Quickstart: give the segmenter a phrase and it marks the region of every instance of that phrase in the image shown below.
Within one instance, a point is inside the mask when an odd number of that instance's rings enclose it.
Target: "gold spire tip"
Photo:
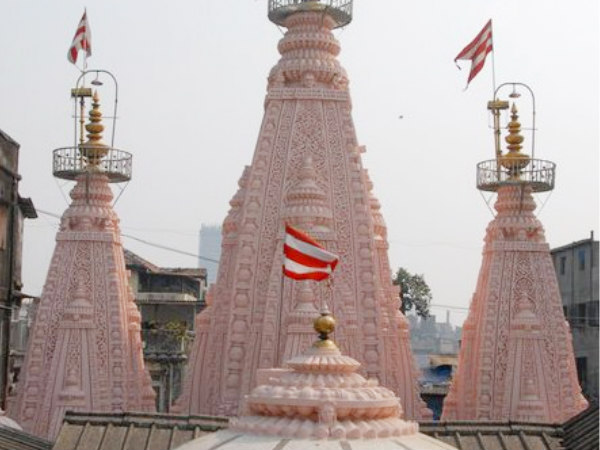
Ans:
[[[329,338],[329,334],[331,334],[335,329],[336,322],[333,316],[327,311],[323,311],[319,317],[314,320],[313,325],[315,330],[319,335],[319,340],[314,343],[312,347],[319,348],[337,349],[336,344]]]

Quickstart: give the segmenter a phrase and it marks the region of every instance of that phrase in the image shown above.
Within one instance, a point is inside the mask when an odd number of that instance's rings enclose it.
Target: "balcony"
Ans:
[[[79,146],[58,148],[53,151],[53,175],[58,178],[69,180],[75,180],[77,176],[87,171],[91,167],[88,163],[87,159],[81,154]],[[95,167],[98,171],[105,174],[108,178],[110,182],[116,183],[130,181],[132,174],[132,156],[130,153],[110,147],[103,147],[107,152]],[[92,147],[87,147],[88,150]]]
[[[545,192],[554,189],[556,164],[549,161],[535,159],[531,159],[528,165],[524,168],[518,167],[522,162],[516,162],[515,167],[507,167],[504,165],[499,165],[497,159],[480,162],[477,165],[477,189],[484,191],[496,192],[501,186],[510,185],[530,185],[534,192]]]
[[[198,303],[200,299],[188,293],[176,292],[138,292],[135,299],[137,304],[185,304]]]
[[[192,333],[186,331],[182,332],[178,330],[156,329],[141,329],[143,345],[144,358],[153,359],[178,360],[183,360],[187,359],[188,349],[192,342]]]
[[[285,19],[289,16],[297,12],[306,11],[318,11],[327,12],[336,22],[336,28],[344,26],[351,22],[352,18],[352,0],[269,0],[268,7],[268,16],[271,21],[280,26],[285,26]]]

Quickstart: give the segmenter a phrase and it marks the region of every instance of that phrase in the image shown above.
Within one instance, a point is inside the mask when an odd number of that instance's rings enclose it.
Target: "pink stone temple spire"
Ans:
[[[281,0],[270,4],[269,18],[288,29],[278,46],[282,57],[269,73],[264,115],[252,163],[245,169],[223,225],[222,253],[217,281],[210,290],[209,305],[197,318],[197,332],[181,396],[174,407],[176,411],[195,414],[236,415],[242,398],[256,385],[256,369],[276,367],[308,348],[312,339],[311,322],[323,299],[339,322],[337,340],[343,351],[361,362],[363,375],[375,378],[401,398],[406,416],[413,419],[430,418],[430,412],[420,398],[416,365],[410,349],[408,322],[400,312],[398,290],[393,286],[387,251],[386,228],[361,159],[365,148],[358,144],[352,119],[347,75],[337,59],[340,47],[331,30],[349,22],[349,10],[338,2]],[[334,287],[330,291],[323,282],[282,280],[284,221],[309,232],[329,250],[340,256],[340,263],[334,274]]]
[[[328,312],[323,312],[314,322],[314,328],[319,334],[319,339],[298,355],[287,361],[285,369],[262,369],[258,378],[258,386],[245,396],[240,417],[231,418],[228,427],[215,433],[208,433],[197,439],[184,444],[177,450],[234,450],[238,449],[253,450],[292,448],[306,450],[340,449],[373,450],[389,450],[402,448],[408,450],[455,450],[455,448],[441,441],[419,433],[419,423],[405,419],[400,399],[390,390],[380,385],[376,379],[366,379],[356,371],[361,367],[359,362],[343,354],[329,335],[334,331],[335,321]]]
[[[27,352],[15,395],[9,399],[8,413],[28,432],[52,440],[56,436],[66,410],[97,412],[155,411],[154,394],[149,374],[144,365],[140,333],[140,315],[128,282],[117,216],[111,205],[113,196],[108,182],[129,178],[131,155],[108,146],[101,141],[102,126],[98,98],[95,93],[89,123],[86,127],[89,140],[76,147],[59,149],[54,152],[54,176],[77,181],[70,195],[73,201],[62,216],[55,249],[30,335]]]
[[[463,327],[458,369],[444,403],[442,420],[513,421],[543,423],[562,423],[587,407],[587,401],[583,398],[577,377],[570,328],[564,317],[555,271],[542,225],[533,212],[536,208],[532,193],[552,190],[554,183],[554,163],[533,159],[520,151],[523,140],[514,103],[511,121],[508,125],[508,153],[502,154],[497,140],[497,159],[478,164],[478,189],[498,192],[495,207],[497,214],[488,226],[483,251],[483,260],[468,316]],[[496,100],[489,105],[497,119],[500,109],[508,108],[508,102]]]

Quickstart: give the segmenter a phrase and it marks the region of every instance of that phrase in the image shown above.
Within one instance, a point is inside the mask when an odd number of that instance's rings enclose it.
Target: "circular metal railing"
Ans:
[[[534,192],[543,192],[553,190],[555,182],[555,172],[556,164],[550,161],[535,159],[531,159],[529,163],[524,169],[517,166],[521,162],[515,162],[515,167],[511,167],[507,164],[501,164],[495,159],[481,162],[477,164],[477,188],[484,191],[497,191],[499,187],[507,185],[524,184],[531,185]]]
[[[333,18],[336,23],[335,28],[344,26],[351,22],[352,18],[352,0],[269,0],[268,5],[268,16],[271,21],[278,25],[283,26],[286,18],[292,14],[302,11],[320,11],[325,12]]]
[[[53,150],[53,175],[58,178],[69,180],[75,180],[77,176],[89,170],[91,166],[88,162],[86,157],[81,153],[80,149],[77,145],[76,147],[64,147]],[[114,183],[129,181],[132,175],[132,155],[125,151],[110,147],[102,147],[102,149],[106,149],[106,153],[94,168],[108,176],[109,182]],[[87,145],[86,150],[93,149]]]

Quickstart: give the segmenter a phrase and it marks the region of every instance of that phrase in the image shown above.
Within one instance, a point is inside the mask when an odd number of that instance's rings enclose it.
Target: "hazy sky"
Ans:
[[[353,23],[335,33],[343,48],[339,58],[349,75],[355,126],[360,144],[368,147],[362,159],[371,176],[388,226],[391,265],[424,274],[433,291],[435,304],[467,307],[475,288],[486,225],[493,216],[475,186],[475,163],[494,157],[493,140],[486,104],[492,95],[492,61],[489,55],[484,69],[464,92],[470,63],[459,71],[452,60],[492,17],[496,84],[508,81],[526,82],[535,92],[537,112],[536,157],[557,162],[556,191],[537,196],[548,242],[554,247],[589,237],[590,229],[598,233],[599,73],[598,1],[592,0],[561,2],[509,0],[355,0]],[[82,1],[64,0],[57,2],[0,0],[0,128],[21,144],[21,195],[31,197],[38,209],[62,215],[71,183],[53,179],[51,161],[52,149],[73,144],[72,104],[68,94],[79,74],[65,56],[83,9],[86,5],[93,38],[89,67],[110,70],[119,81],[119,111],[115,146],[134,154],[134,177],[115,206],[124,233],[196,254],[200,224],[222,222],[244,165],[250,164],[262,117],[267,74],[279,57],[276,47],[282,32],[267,19],[267,0]],[[26,292],[40,295],[52,253],[58,220],[42,214],[26,223],[23,274]],[[160,266],[197,266],[195,258],[151,247],[124,237],[124,246]],[[521,97],[523,127],[532,126],[528,97]],[[463,322],[466,311],[453,310],[453,323]],[[104,115],[111,115],[110,98],[104,97]]]

